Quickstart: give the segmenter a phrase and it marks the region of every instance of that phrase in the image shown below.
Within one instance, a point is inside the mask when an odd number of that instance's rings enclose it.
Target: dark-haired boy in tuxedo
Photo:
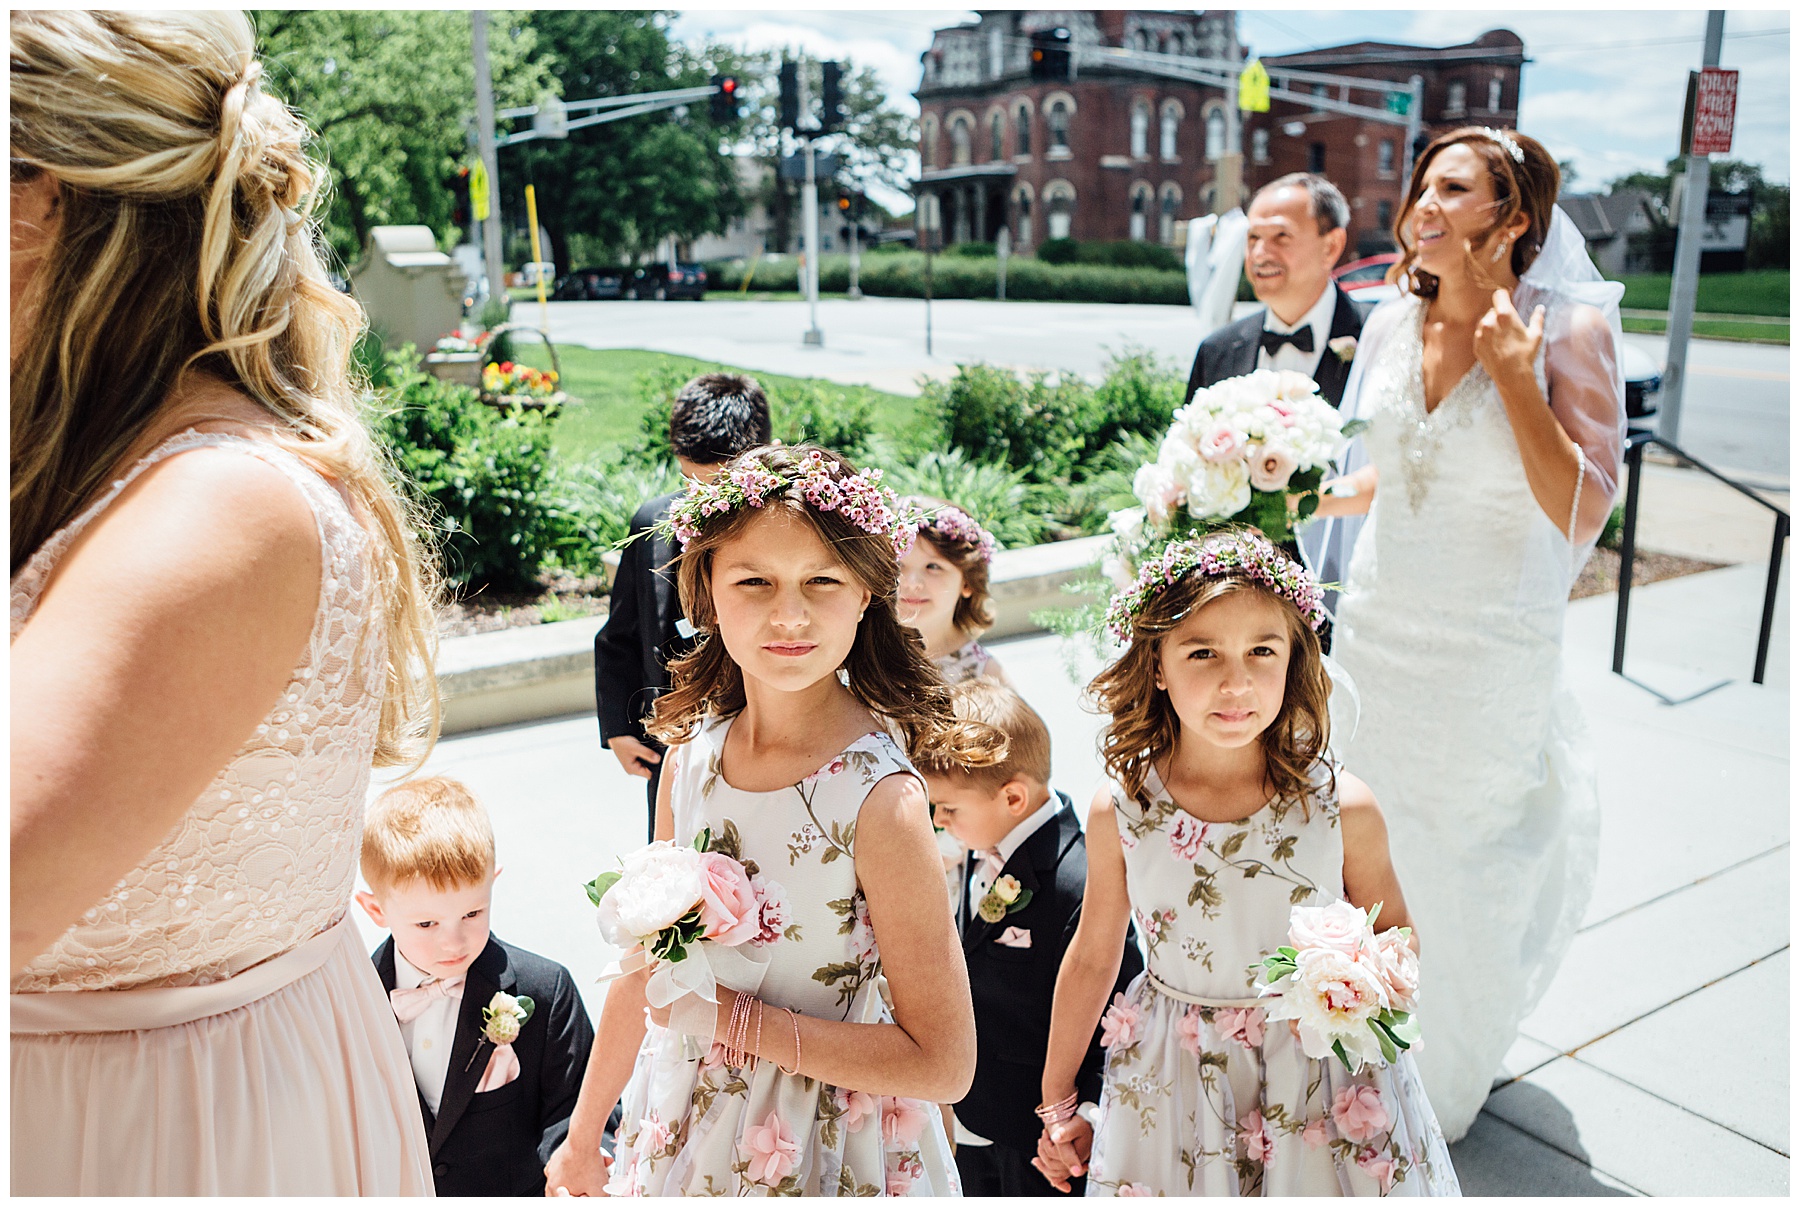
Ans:
[[[390,999],[412,1064],[439,1196],[543,1196],[545,1162],[566,1134],[593,1041],[593,1029],[571,974],[562,966],[491,936],[488,911],[496,869],[493,834],[484,811],[461,784],[439,776],[405,782],[383,794],[368,811],[360,867],[371,890],[356,897],[375,923],[392,931],[372,957]]]
[[[977,1066],[971,1089],[954,1107],[957,1162],[965,1195],[1029,1196],[1050,1194],[1052,1187],[1031,1163],[1043,1125],[1034,1111],[1047,1050],[1056,978],[1079,919],[1086,878],[1085,841],[1069,796],[1050,789],[1050,737],[1042,720],[1014,691],[990,681],[977,678],[952,689],[956,716],[992,725],[1006,735],[1009,752],[1001,763],[978,771],[921,763],[937,821],[969,848],[967,904],[959,917],[977,1027]],[[1084,1102],[1096,1102],[1100,1094],[1102,1053],[1097,1033],[1077,1080]],[[1143,965],[1134,939],[1128,935],[1117,986],[1122,991]]]

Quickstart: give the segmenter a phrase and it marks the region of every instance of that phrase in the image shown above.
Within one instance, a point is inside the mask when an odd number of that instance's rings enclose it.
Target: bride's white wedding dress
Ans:
[[[1507,1050],[1566,952],[1590,897],[1597,855],[1599,804],[1585,723],[1559,672],[1563,623],[1572,577],[1589,546],[1580,536],[1572,543],[1544,513],[1528,487],[1512,427],[1494,383],[1478,364],[1427,414],[1422,373],[1423,300],[1403,295],[1371,317],[1356,413],[1371,423],[1362,440],[1381,477],[1373,508],[1357,536],[1338,613],[1334,654],[1358,684],[1361,722],[1342,756],[1370,785],[1386,813],[1395,866],[1422,943],[1421,1018],[1425,1041],[1416,1054],[1428,1095],[1447,1136],[1458,1139],[1472,1125]],[[1592,311],[1581,317],[1570,297],[1526,280],[1514,296],[1522,317],[1544,303],[1553,365],[1547,379],[1543,351],[1536,369],[1554,410],[1586,456],[1579,534],[1610,506],[1620,466],[1615,355]]]

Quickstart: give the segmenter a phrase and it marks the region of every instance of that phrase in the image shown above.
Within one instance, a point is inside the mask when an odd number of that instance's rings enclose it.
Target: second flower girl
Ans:
[[[689,996],[646,1010],[650,967],[626,974],[612,984],[568,1142],[548,1168],[551,1192],[634,1194],[944,1195],[959,1189],[938,1103],[958,1101],[969,1087],[976,1053],[968,981],[945,897],[923,784],[890,729],[911,749],[979,767],[1004,756],[1005,739],[989,726],[957,721],[940,675],[896,616],[897,553],[913,534],[880,481],[832,453],[806,445],[750,450],[708,484],[695,483],[670,511],[683,611],[704,636],[692,653],[670,665],[673,689],[658,701],[649,730],[671,746],[657,805],[657,838],[707,846],[742,867],[754,890],[705,901],[721,940],[752,948],[764,968],[755,996],[720,988],[716,1005]],[[602,1175],[599,1141],[606,1116],[622,1095],[622,1122],[609,1180]]]

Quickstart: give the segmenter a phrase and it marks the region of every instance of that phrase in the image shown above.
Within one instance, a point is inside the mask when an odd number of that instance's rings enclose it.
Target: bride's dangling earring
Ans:
[[[1498,263],[1508,251],[1510,247],[1510,241],[1503,240],[1497,247],[1495,252],[1492,257],[1490,262]]]

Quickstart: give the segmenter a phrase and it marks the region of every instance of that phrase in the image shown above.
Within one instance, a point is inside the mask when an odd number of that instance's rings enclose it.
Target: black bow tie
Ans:
[[[1271,356],[1275,355],[1283,344],[1291,344],[1301,353],[1311,353],[1314,349],[1313,330],[1309,324],[1287,334],[1266,329],[1261,332],[1260,347]]]

